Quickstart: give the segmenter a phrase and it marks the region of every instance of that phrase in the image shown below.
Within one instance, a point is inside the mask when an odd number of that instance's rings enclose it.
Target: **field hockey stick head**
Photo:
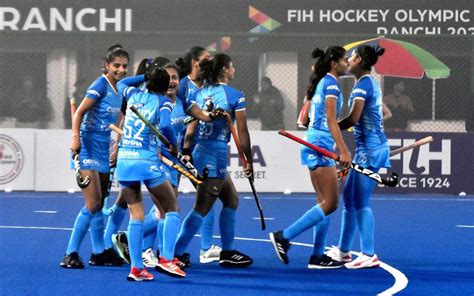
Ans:
[[[79,187],[83,189],[84,188],[88,187],[88,186],[90,183],[90,176],[86,176],[84,179],[80,173],[78,174],[76,174],[76,180]]]
[[[383,184],[388,187],[395,187],[398,183],[398,175],[394,172],[392,172],[390,177],[388,179],[384,180]]]
[[[73,152],[73,159],[75,170],[76,181],[79,187],[83,189],[84,188],[85,188],[89,185],[91,180],[90,176],[86,176],[84,179],[81,174],[80,164],[79,155],[77,152]]]

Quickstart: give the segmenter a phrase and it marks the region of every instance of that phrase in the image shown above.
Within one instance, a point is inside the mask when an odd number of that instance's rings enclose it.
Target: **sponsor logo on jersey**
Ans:
[[[0,168],[1,166],[0,175],[0,184],[5,184],[10,182],[16,178],[20,173],[22,169],[24,161],[24,158],[22,150],[19,144],[12,138],[8,136],[0,134]]]
[[[127,139],[123,138],[122,140],[122,144],[124,145],[133,146],[136,148],[140,148],[144,145],[139,141],[131,139]]]
[[[117,113],[121,112],[121,108],[119,107],[113,107],[109,106],[108,108],[107,106],[106,112],[111,113]]]
[[[87,90],[86,94],[89,94],[95,96],[100,97],[99,91],[98,93],[96,90],[90,89],[88,90]]]
[[[360,93],[364,94],[365,95],[367,94],[366,90],[360,89],[361,88],[357,88],[352,91],[353,94]]]
[[[327,86],[326,90],[333,90],[340,91],[339,87],[336,85],[330,85],[328,86]]]
[[[94,165],[99,166],[99,162],[97,160],[91,159],[81,159],[82,164],[89,165]]]
[[[123,158],[139,158],[140,156],[139,152],[137,151],[132,151],[120,149],[119,152],[118,157]]]
[[[186,116],[181,116],[179,117],[171,118],[171,125],[182,124],[183,124],[184,120],[188,117]]]

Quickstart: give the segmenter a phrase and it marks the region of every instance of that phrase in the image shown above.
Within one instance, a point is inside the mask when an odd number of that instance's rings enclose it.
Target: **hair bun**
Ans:
[[[373,47],[375,53],[376,53],[377,56],[382,56],[384,54],[385,50],[385,49],[377,45],[378,46],[374,46],[374,49]]]
[[[314,59],[319,58],[323,56],[324,56],[324,51],[318,48],[317,48],[313,50],[312,54],[311,54]]]
[[[185,60],[181,57],[179,57],[175,62],[175,64],[181,67],[184,65],[185,65]]]

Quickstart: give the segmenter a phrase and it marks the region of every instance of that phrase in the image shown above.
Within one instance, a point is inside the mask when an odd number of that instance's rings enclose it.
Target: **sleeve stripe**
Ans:
[[[168,106],[162,106],[160,109],[160,111],[165,110],[170,110],[168,111],[172,112],[172,108],[171,108]]]
[[[196,104],[197,103],[191,102],[188,108],[186,110],[186,114],[192,107],[192,106]]]
[[[326,95],[325,98],[333,98],[338,99],[338,97],[334,95]]]
[[[125,97],[129,96],[131,92],[136,88],[134,87],[127,87],[123,92],[123,96]]]
[[[361,97],[356,97],[352,100],[364,100],[365,102],[365,98]]]
[[[237,109],[235,110],[236,112],[241,111],[245,111],[246,110],[245,106],[244,108]]]

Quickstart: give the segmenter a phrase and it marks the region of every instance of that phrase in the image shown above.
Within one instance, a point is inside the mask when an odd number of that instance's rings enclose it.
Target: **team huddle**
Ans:
[[[104,61],[104,73],[93,82],[73,116],[72,125],[73,139],[70,147],[74,154],[78,153],[81,175],[89,177],[90,183],[82,189],[85,205],[78,213],[61,267],[68,268],[85,268],[79,254],[79,248],[86,233],[90,230],[92,249],[89,266],[119,266],[126,263],[132,265],[127,279],[133,281],[153,280],[153,276],[146,268],[151,268],[174,277],[186,277],[185,269],[191,267],[190,254],[185,251],[196,233],[201,232],[200,263],[218,261],[220,266],[230,268],[244,268],[254,263],[252,258],[234,248],[234,238],[238,197],[236,189],[227,171],[228,144],[232,122],[236,121],[239,144],[247,161],[243,167],[246,177],[253,178],[253,171],[250,136],[247,127],[245,95],[227,84],[236,74],[231,58],[225,54],[210,55],[204,48],[194,47],[174,63],[163,57],[142,60],[134,76],[125,78],[129,60],[128,53],[119,45],[110,47]],[[360,46],[352,52],[348,61],[343,47],[331,46],[325,52],[318,49],[312,53],[316,60],[307,93],[303,117],[308,130],[305,139],[332,152],[336,145],[340,153],[339,163],[346,168],[352,161],[376,172],[383,167],[390,168],[388,144],[383,132],[381,91],[376,82],[370,75],[370,70],[384,50],[378,47]],[[314,228],[314,250],[309,262],[308,268],[361,268],[378,266],[378,259],[374,252],[374,220],[369,200],[376,182],[352,171],[348,175],[345,185],[343,219],[339,245],[324,253],[330,214],[338,207],[338,182],[335,162],[307,148],[301,148],[302,163],[308,167],[318,203],[294,223],[284,230],[270,233],[270,237],[279,258],[287,265],[290,240],[310,228]],[[181,220],[178,202],[178,191],[180,172],[199,179],[193,179],[197,189],[195,207]],[[349,99],[351,109],[348,116],[338,121],[343,101],[337,78],[348,70],[358,79]],[[103,204],[109,190],[111,168],[115,169],[115,176],[120,186],[120,192],[108,215],[107,225],[104,230]],[[214,204],[219,197],[223,205],[219,217],[221,248],[213,244]],[[353,161],[342,137],[341,131],[353,126],[357,147]],[[361,239],[361,255],[353,260],[351,255],[352,239],[358,226]],[[148,189],[154,205],[149,212],[145,212],[141,190],[142,183]],[[118,145],[109,153],[111,129],[118,131]],[[127,233],[118,231],[128,209],[131,213]],[[194,169],[198,174],[191,174],[182,167]],[[159,250],[152,250],[156,239]],[[176,163],[190,165],[180,167]]]

